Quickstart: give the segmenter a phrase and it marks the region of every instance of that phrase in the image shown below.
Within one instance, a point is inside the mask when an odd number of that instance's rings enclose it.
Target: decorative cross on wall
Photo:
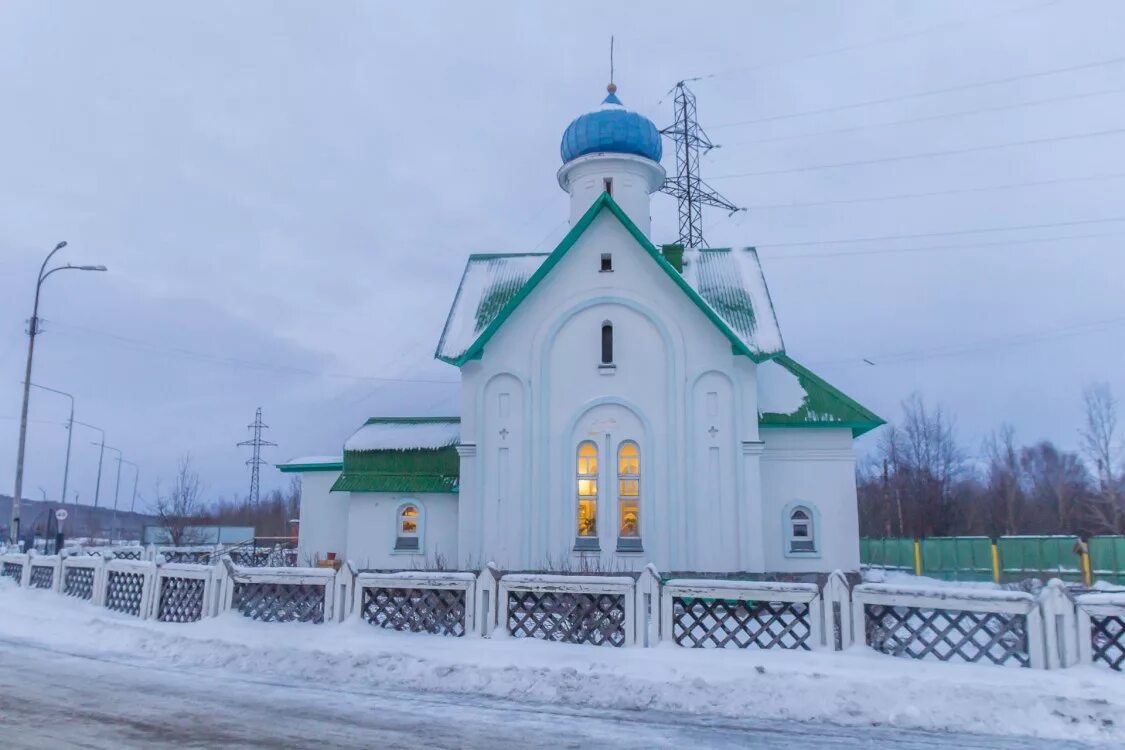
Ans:
[[[709,429],[708,431],[712,438],[713,439],[715,438],[719,431],[713,424]]]
[[[509,430],[506,428],[502,428],[499,432],[499,434],[502,440],[505,440],[509,433]]]

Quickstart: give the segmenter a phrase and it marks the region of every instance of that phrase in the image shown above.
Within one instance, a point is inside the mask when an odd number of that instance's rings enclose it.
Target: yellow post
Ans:
[[[914,572],[916,576],[921,576],[923,572],[922,556],[921,551],[921,540],[916,537],[913,541],[914,563]]]
[[[1083,577],[1083,581],[1086,586],[1092,586],[1093,580],[1092,570],[1089,555],[1087,550],[1083,549],[1080,555]]]
[[[1001,583],[1001,573],[1000,558],[998,546],[998,541],[995,539],[991,539],[991,557],[993,577],[993,581],[996,583]]]

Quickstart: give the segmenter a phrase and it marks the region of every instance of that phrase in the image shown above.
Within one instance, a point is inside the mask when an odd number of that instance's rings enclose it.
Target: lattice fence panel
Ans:
[[[206,580],[198,578],[162,576],[156,617],[159,621],[183,623],[202,620],[205,607]]]
[[[113,558],[118,559],[140,561],[143,556],[143,548],[134,548],[113,550]]]
[[[245,567],[297,567],[297,552],[293,549],[289,549],[278,546],[272,547],[260,547],[231,550],[229,554],[234,564]]]
[[[17,582],[17,583],[21,581],[23,569],[23,565],[21,563],[5,561],[0,569],[0,576],[11,578]]]
[[[86,567],[66,568],[63,581],[63,591],[66,595],[85,600],[91,600],[93,596],[95,575],[95,569]]]
[[[50,566],[36,565],[32,565],[29,579],[29,584],[31,588],[42,589],[52,589],[54,582],[54,567]]]
[[[1107,615],[1103,616],[1091,615],[1091,632],[1093,661],[1105,662],[1114,670],[1125,671],[1125,618],[1114,615]]]
[[[509,633],[514,636],[570,643],[617,646],[623,646],[625,642],[625,603],[623,594],[558,593],[553,592],[510,591],[508,596],[507,623]]]
[[[1030,667],[1030,659],[1026,615],[956,610],[928,609],[916,607],[866,604],[864,608],[866,623],[866,642],[877,651],[896,656],[918,659],[934,658],[943,661],[991,662],[998,665],[1014,664],[1023,667]]]
[[[271,583],[237,583],[233,592],[232,607],[243,615],[252,619],[270,622],[307,622],[322,623],[324,618],[326,588],[324,585]]]
[[[371,624],[400,631],[423,632],[440,635],[461,636],[465,635],[466,593],[464,589],[429,589],[365,587],[363,593],[361,616],[363,620]]]
[[[684,597],[673,597],[673,640],[681,646],[697,648],[781,648],[810,650],[811,629],[808,604],[793,602],[765,602]]]
[[[105,604],[107,609],[137,616],[141,615],[145,574],[137,572],[110,570],[106,581]]]

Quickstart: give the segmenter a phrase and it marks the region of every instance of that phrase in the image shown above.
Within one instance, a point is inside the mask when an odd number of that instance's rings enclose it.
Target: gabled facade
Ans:
[[[752,249],[657,248],[648,237],[650,196],[665,178],[647,128],[611,94],[603,108],[572,122],[563,145],[559,183],[570,194],[572,229],[551,254],[471,255],[438,344],[436,357],[460,369],[463,407],[459,420],[372,420],[346,443],[341,473],[328,494],[350,493],[344,550],[331,550],[305,526],[320,500],[306,494],[302,504],[301,547],[312,555],[332,552],[381,561],[376,567],[413,567],[439,556],[473,569],[489,561],[509,570],[602,569],[637,570],[652,561],[661,570],[718,572],[815,572],[859,567],[853,439],[882,423],[876,416],[788,357],[756,252]],[[403,550],[401,537],[410,524],[402,509],[412,507],[425,521],[415,523],[423,537]],[[410,556],[412,565],[381,565]]]

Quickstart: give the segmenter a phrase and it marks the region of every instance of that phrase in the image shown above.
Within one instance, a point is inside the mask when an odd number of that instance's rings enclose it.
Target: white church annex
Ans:
[[[631,571],[653,562],[660,571],[800,573],[859,570],[854,440],[883,421],[788,357],[755,249],[657,247],[650,239],[650,197],[663,183],[661,136],[651,121],[623,107],[612,87],[601,107],[574,120],[563,135],[558,183],[570,196],[570,232],[551,253],[470,255],[435,354],[461,371],[461,416],[372,418],[345,441],[342,457],[296,459],[278,468],[303,475],[298,548],[301,561],[333,555],[372,569],[477,568],[491,561],[504,570]]]

